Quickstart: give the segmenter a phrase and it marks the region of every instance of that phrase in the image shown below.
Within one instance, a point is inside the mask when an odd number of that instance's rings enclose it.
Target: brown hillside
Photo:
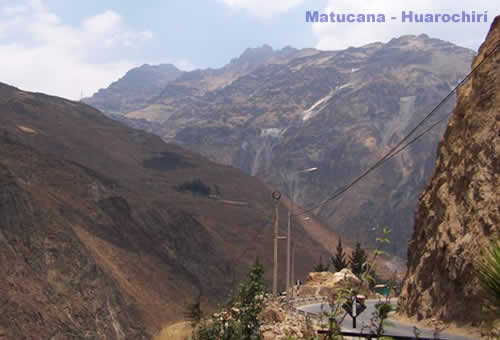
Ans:
[[[258,180],[230,167],[217,165],[201,157],[164,142],[157,137],[125,127],[86,105],[44,95],[24,92],[0,83],[0,270],[2,277],[0,284],[0,327],[10,340],[36,337],[64,339],[71,335],[120,339],[138,339],[152,335],[166,323],[181,319],[184,305],[201,292],[206,306],[212,306],[229,292],[258,255],[264,263],[269,275],[272,267],[272,203],[269,189]],[[326,250],[298,226],[297,273],[303,276]],[[177,191],[174,186],[199,178],[213,189],[217,185],[225,201],[245,201],[247,205],[237,205]],[[286,220],[285,209],[281,208],[281,222]],[[285,263],[283,246],[280,252],[281,263]]]

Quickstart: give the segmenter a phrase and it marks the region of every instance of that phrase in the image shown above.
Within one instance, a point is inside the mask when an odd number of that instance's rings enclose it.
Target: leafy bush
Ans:
[[[482,285],[487,292],[487,301],[490,308],[497,313],[500,314],[500,239],[483,252],[483,255],[482,259],[477,266],[477,271],[479,279]]]
[[[258,259],[251,269],[246,280],[240,286],[238,294],[235,300],[225,308],[212,315],[211,320],[202,320],[198,326],[193,330],[193,340],[261,340],[260,323],[258,317],[262,310],[263,306],[265,286],[264,281],[264,270]]]
[[[197,325],[201,320],[203,315],[201,308],[201,296],[199,295],[194,302],[188,305],[184,314],[185,319],[186,319],[192,322],[191,323],[193,327]]]

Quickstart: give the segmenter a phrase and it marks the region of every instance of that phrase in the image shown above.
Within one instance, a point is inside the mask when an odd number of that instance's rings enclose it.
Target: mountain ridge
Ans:
[[[290,56],[263,64],[252,70],[231,73],[230,81],[225,76],[230,64],[203,77],[203,71],[197,71],[198,76],[171,82],[148,107],[126,114],[122,121],[136,127],[135,119],[150,120],[148,129],[168,141],[172,141],[222,164],[232,165],[260,178],[296,199],[296,203],[306,207],[313,206],[363,171],[380,157],[419,121],[419,117],[432,109],[466,74],[474,55],[472,51],[442,40],[420,35],[395,38],[387,43],[375,43],[339,51],[292,50]],[[436,145],[443,130],[442,126],[429,134],[429,138],[412,147],[405,155],[398,156],[372,175],[363,186],[355,188],[338,202],[331,202],[314,211],[337,232],[368,242],[373,239],[371,230],[378,225],[386,225],[393,229],[393,242],[390,251],[405,258],[405,244],[411,235],[413,208],[431,170]],[[313,175],[295,178],[291,172],[315,166],[320,170]],[[446,105],[439,114],[444,117],[451,111],[452,105]],[[296,192],[292,193],[291,181],[295,183]]]
[[[103,108],[107,112],[116,114],[124,110],[131,111],[139,109],[145,106],[149,100],[153,99],[169,82],[173,81],[184,73],[171,64],[162,64],[156,65],[142,64],[144,65],[129,70],[123,77],[112,83],[105,89],[100,89],[90,98],[81,98],[82,102]]]

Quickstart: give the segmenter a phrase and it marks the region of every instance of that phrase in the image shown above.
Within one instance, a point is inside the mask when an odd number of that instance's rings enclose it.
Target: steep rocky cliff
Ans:
[[[468,81],[458,92],[458,102],[439,147],[434,174],[424,193],[420,197],[413,236],[409,244],[408,259],[408,270],[400,302],[404,314],[422,319],[434,317],[445,322],[470,323],[477,325],[481,318],[481,290],[473,268],[481,252],[489,243],[500,236],[500,27],[500,17],[497,16],[486,39],[473,63],[473,67],[481,65]]]

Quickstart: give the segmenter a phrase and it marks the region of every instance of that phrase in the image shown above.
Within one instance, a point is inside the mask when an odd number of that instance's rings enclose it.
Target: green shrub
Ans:
[[[238,294],[232,303],[224,308],[213,314],[210,320],[202,320],[198,326],[193,332],[193,340],[260,340],[263,338],[260,330],[260,323],[258,317],[261,312],[263,307],[265,287],[264,280],[264,270],[262,265],[257,260],[249,272],[247,279],[240,286]]]
[[[341,269],[347,268],[349,263],[348,262],[346,258],[346,255],[343,249],[342,245],[342,241],[340,238],[337,246],[336,251],[336,255],[331,257],[331,261],[334,268],[337,272],[343,270]]]
[[[498,240],[484,251],[482,259],[477,266],[477,273],[482,286],[483,286],[487,293],[487,302],[490,308],[496,313],[500,314],[500,240]]]
[[[366,272],[365,264],[368,258],[368,256],[364,248],[363,249],[359,240],[356,244],[355,248],[352,253],[349,260],[352,271],[356,276],[361,277],[362,274]]]
[[[313,269],[314,272],[325,272],[329,270],[329,264],[323,264],[322,258],[320,255],[319,262],[319,263],[314,266]]]

